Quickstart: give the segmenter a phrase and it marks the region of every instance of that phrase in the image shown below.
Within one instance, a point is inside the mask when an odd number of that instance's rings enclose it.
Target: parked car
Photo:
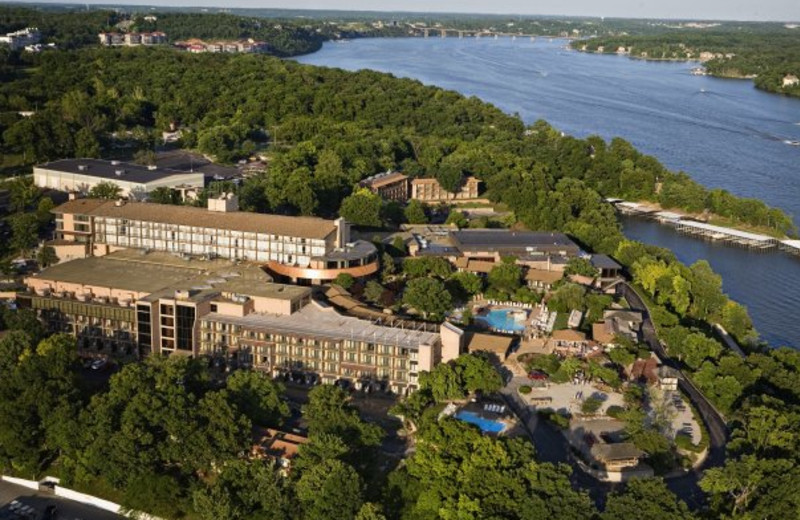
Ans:
[[[102,358],[94,360],[91,364],[91,369],[97,371],[99,371],[107,369],[109,365],[108,360]]]
[[[548,375],[544,373],[539,371],[533,370],[535,371],[531,371],[528,375],[528,378],[532,380],[537,380],[542,381],[548,379]]]

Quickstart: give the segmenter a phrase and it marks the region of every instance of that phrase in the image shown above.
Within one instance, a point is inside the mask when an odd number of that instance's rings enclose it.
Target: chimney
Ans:
[[[234,193],[220,195],[218,198],[208,198],[208,210],[216,212],[235,212],[239,210],[238,199]]]

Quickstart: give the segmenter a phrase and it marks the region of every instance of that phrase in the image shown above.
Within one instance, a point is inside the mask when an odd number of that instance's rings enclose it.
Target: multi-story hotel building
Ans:
[[[417,200],[425,202],[432,201],[436,202],[440,201],[472,199],[478,198],[480,185],[480,180],[474,177],[468,177],[464,181],[459,192],[453,193],[446,191],[435,178],[420,178],[411,180],[411,198]]]
[[[298,283],[309,284],[332,280],[341,273],[348,273],[355,277],[367,276],[378,270],[377,250],[373,244],[363,241],[349,242],[349,226],[342,218],[335,221],[309,217],[294,217],[244,212],[239,211],[235,198],[209,199],[208,209],[194,207],[93,199],[77,199],[69,201],[54,209],[56,216],[56,253],[61,259],[60,250],[74,259],[76,243],[84,244],[85,256],[100,256],[124,248],[163,251],[183,255],[255,262],[264,265],[273,276]]]
[[[143,254],[129,250],[116,252],[101,258],[87,258],[59,264],[26,279],[28,292],[17,296],[20,306],[35,309],[51,331],[71,333],[77,337],[79,350],[84,355],[135,357],[152,353],[217,357],[238,365],[266,371],[276,376],[286,372],[314,373],[325,383],[347,378],[359,386],[365,383],[378,383],[399,394],[417,388],[419,372],[431,370],[439,362],[457,357],[463,345],[463,332],[450,324],[442,325],[437,332],[381,325],[340,314],[330,307],[312,300],[310,288],[271,283],[268,274],[251,264],[237,264],[221,260],[184,259],[162,253]]]
[[[391,200],[399,202],[405,202],[409,199],[410,191],[410,184],[409,177],[399,172],[388,172],[369,177],[363,180],[359,184],[360,186],[368,189],[386,200]]]

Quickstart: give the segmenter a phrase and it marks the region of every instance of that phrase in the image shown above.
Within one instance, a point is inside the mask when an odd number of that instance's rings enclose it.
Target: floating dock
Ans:
[[[774,237],[742,231],[731,228],[722,227],[689,220],[679,220],[670,223],[680,232],[712,241],[724,243],[757,250],[768,250],[777,248],[780,242]]]
[[[606,202],[611,203],[620,214],[651,219],[665,225],[674,227],[678,232],[714,242],[719,242],[729,245],[733,245],[759,251],[778,249],[800,256],[800,240],[785,240],[781,241],[771,236],[742,231],[737,229],[713,225],[698,221],[679,213],[667,211],[654,210],[651,206],[614,198],[606,198]]]

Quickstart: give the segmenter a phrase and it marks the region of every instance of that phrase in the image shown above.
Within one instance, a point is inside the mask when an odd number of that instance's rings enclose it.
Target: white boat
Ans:
[[[793,146],[800,146],[800,141],[794,140],[784,140],[783,142],[786,144]]]

